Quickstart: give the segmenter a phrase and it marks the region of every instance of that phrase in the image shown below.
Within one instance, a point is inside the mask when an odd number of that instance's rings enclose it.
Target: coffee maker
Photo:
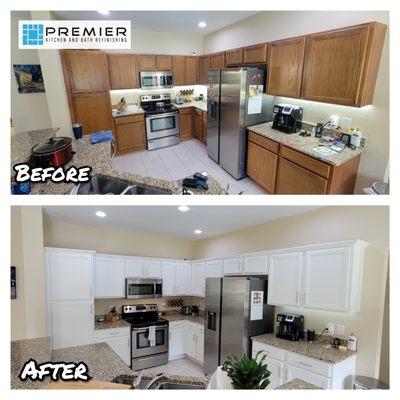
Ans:
[[[282,104],[278,105],[275,105],[273,109],[274,117],[273,121],[272,128],[289,134],[297,132],[301,129],[302,121],[303,108],[298,106],[294,106],[286,104]]]
[[[278,322],[277,329],[276,337],[292,341],[297,341],[303,338],[304,325],[304,315],[286,314],[278,314],[276,321]]]

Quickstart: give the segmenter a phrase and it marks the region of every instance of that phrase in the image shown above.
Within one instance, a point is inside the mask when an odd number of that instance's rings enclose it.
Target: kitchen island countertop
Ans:
[[[322,390],[322,388],[300,379],[295,379],[293,380],[288,382],[275,388],[275,390]]]

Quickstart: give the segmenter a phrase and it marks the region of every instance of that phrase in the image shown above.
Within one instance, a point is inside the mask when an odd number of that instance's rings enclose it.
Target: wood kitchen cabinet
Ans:
[[[185,57],[185,83],[188,85],[193,85],[198,83],[199,79],[199,59],[200,58],[192,56],[194,57]]]
[[[115,118],[116,134],[116,139],[117,149],[118,153],[123,153],[142,150],[146,149],[146,134],[145,129],[144,114],[136,115]]]
[[[299,97],[300,93],[305,49],[306,37],[301,37],[297,38],[268,43],[268,57],[267,82],[266,93],[272,95],[290,97]]]
[[[228,66],[238,66],[242,64],[243,62],[243,50],[244,49],[240,48],[239,49],[229,50],[225,52],[225,65]]]
[[[356,26],[319,33],[307,36],[302,92],[301,97],[308,100],[361,107],[372,103],[373,96],[387,27],[382,24],[374,22]]]
[[[150,71],[157,70],[157,60],[156,55],[139,55],[139,63],[140,71]]]
[[[199,83],[202,84],[207,84],[208,80],[208,76],[207,75],[210,68],[210,56],[200,56],[199,59]]]
[[[253,46],[248,46],[243,48],[243,64],[265,63],[267,59],[267,44],[265,43],[260,43],[262,44],[251,45]]]
[[[108,62],[110,74],[111,85],[111,89],[127,89],[138,88],[140,87],[139,74],[139,61],[137,55],[127,54],[113,54],[109,53],[108,56]]]
[[[181,141],[188,140],[193,138],[193,133],[195,124],[192,109],[191,107],[187,108],[183,108],[179,110],[179,123],[180,139]]]
[[[157,69],[161,71],[172,71],[173,67],[173,65],[172,56],[168,55],[157,55],[156,59],[157,61]]]
[[[186,57],[184,56],[173,56],[173,82],[174,86],[178,86],[185,85],[185,75],[186,63],[185,61]]]
[[[207,144],[207,134],[208,120],[207,118],[208,116],[206,111],[202,111],[202,142],[205,144]]]
[[[218,52],[220,53],[215,53],[210,55],[210,68],[213,69],[218,69],[225,68],[225,52]]]
[[[202,111],[198,109],[194,108],[193,111],[195,119],[195,136],[198,140],[202,141],[203,130],[202,127]]]

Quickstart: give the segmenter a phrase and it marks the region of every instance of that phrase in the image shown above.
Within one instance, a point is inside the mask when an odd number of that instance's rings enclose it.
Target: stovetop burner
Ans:
[[[124,318],[126,322],[130,323],[132,326],[132,328],[146,328],[152,326],[165,326],[169,324],[168,320],[166,320],[162,318],[160,318],[157,320],[156,321],[140,322],[127,318],[127,319]]]
[[[158,316],[157,305],[153,304],[147,305],[130,305],[122,306],[122,319],[131,324],[133,328],[145,328],[151,326],[160,326],[169,324],[167,320]]]
[[[143,110],[144,110],[146,115],[151,115],[167,113],[178,111],[178,109],[175,105],[169,104],[167,104],[163,106],[165,107],[157,107],[150,105],[142,105]]]

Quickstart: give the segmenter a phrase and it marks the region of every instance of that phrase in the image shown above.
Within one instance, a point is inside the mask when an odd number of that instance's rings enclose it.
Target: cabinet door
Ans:
[[[197,84],[199,79],[199,61],[198,57],[186,57],[185,64],[185,82],[188,86],[189,85]]]
[[[218,69],[225,68],[225,52],[219,52],[221,53],[217,53],[210,55],[210,68],[213,69]]]
[[[306,37],[296,38],[269,43],[268,46],[267,91],[268,94],[280,96],[295,97],[299,97],[300,93],[303,65]]]
[[[205,293],[205,262],[198,262],[196,263],[192,263],[191,268],[191,293],[192,295],[197,296],[204,297]]]
[[[70,87],[72,93],[100,91],[108,91],[110,87],[110,83],[108,63],[107,54],[100,51],[86,51],[75,50],[71,51],[63,51],[64,63],[67,69],[63,74],[68,74]]]
[[[243,50],[243,63],[245,64],[260,63],[264,63],[266,62],[267,50],[267,45],[268,44],[264,43],[263,44],[259,44],[251,46],[245,47]]]
[[[202,127],[202,117],[201,115],[199,116],[196,112],[195,121],[195,136],[198,140],[202,141],[202,132],[203,134]]]
[[[190,271],[189,266],[187,263],[183,262],[176,262],[175,265],[175,280],[176,294],[179,295],[185,295],[190,294],[189,288],[190,280]]]
[[[176,276],[175,263],[173,262],[163,262],[162,265],[162,273],[163,285],[162,289],[163,293],[163,296],[172,296],[176,294]]]
[[[186,85],[185,84],[185,56],[173,56],[173,82],[174,86]]]
[[[218,278],[223,276],[223,261],[221,260],[217,260],[213,261],[210,261],[206,263],[206,278],[210,277],[211,278]]]
[[[83,134],[90,134],[96,131],[103,130],[109,130],[114,131],[114,121],[112,117],[110,97],[108,92],[101,92],[97,93],[74,94],[72,97],[73,111],[74,118],[72,122],[82,124],[83,130]]]
[[[225,62],[226,66],[237,66],[242,64],[243,60],[243,48],[233,50],[229,50],[225,52]]]
[[[369,32],[369,27],[364,25],[356,27],[340,29],[328,32],[311,35],[307,36],[303,85],[302,92],[302,97],[309,100],[346,105],[356,105],[358,92],[361,78]]]
[[[93,313],[92,301],[82,300],[84,301],[57,301],[52,303],[51,310],[51,325],[53,349],[58,349],[91,344],[93,339],[92,337],[94,316]],[[79,286],[79,277],[71,272],[70,273],[74,280]]]
[[[244,258],[244,273],[247,274],[266,274],[268,273],[267,266],[267,257],[265,256],[250,256]]]
[[[203,111],[202,124],[202,140],[204,144],[207,144],[207,128],[208,124],[207,119],[207,113]]]
[[[108,54],[108,61],[110,73],[111,87],[113,89],[127,89],[138,88],[140,87],[139,76],[139,64],[137,56],[129,54]]]
[[[338,248],[336,249],[330,249],[310,251],[305,252],[302,301],[304,307],[316,308],[320,309],[336,311],[348,311],[349,305],[350,276],[351,272],[351,248]]]
[[[94,298],[121,298],[125,297],[125,284],[124,280],[125,276],[125,267],[124,258],[115,256],[99,255],[96,254],[94,258]]]
[[[204,332],[200,330],[197,330],[196,335],[196,360],[203,364],[204,360]]]
[[[162,262],[160,261],[145,261],[144,266],[144,273],[146,277],[157,278],[161,278],[162,276]]]
[[[285,383],[289,382],[295,379],[300,379],[304,381],[320,387],[323,389],[328,389],[330,386],[330,382],[329,378],[325,377],[319,375],[305,370],[300,368],[295,367],[289,364],[286,364],[285,369]]]
[[[93,258],[92,254],[76,253],[69,251],[52,251],[49,255],[51,286],[51,301],[72,300],[92,300],[92,268]]]
[[[199,83],[202,84],[207,84],[208,80],[207,73],[208,75],[208,71],[210,68],[210,56],[201,56],[199,59]]]
[[[178,328],[170,328],[169,331],[169,360],[170,360],[182,357],[185,353],[185,330],[183,326],[182,326]]]
[[[234,258],[232,259],[225,259],[223,262],[223,274],[226,275],[235,275],[239,274],[239,275],[243,273],[243,267],[242,269],[243,264],[241,258]]]
[[[171,71],[173,66],[172,63],[172,56],[166,55],[158,55],[157,58],[157,69],[161,71]]]
[[[120,336],[122,337],[108,338],[104,340],[119,357],[126,365],[130,366],[131,362],[130,340],[131,342],[130,336]]]
[[[192,139],[193,137],[193,129],[192,124],[193,118],[192,113],[186,114],[182,114],[180,111],[179,118],[179,122],[180,140],[185,140]]]
[[[133,259],[129,258],[125,258],[125,263],[126,267],[125,274],[126,277],[143,277],[143,260]]]
[[[157,68],[157,63],[156,56],[154,55],[140,55],[139,57],[139,61],[140,71],[152,70],[156,70]]]
[[[276,193],[281,194],[325,194],[327,190],[328,180],[302,167],[283,158],[281,158],[279,164],[279,168],[277,180],[277,188]]]
[[[133,151],[137,151],[146,149],[146,139],[145,126],[144,122],[140,121],[141,122],[137,122],[122,124],[116,124],[116,130],[117,148],[119,152]]]
[[[283,384],[283,378],[284,366],[283,362],[274,359],[269,357],[266,357],[265,361],[264,359],[264,364],[267,364],[268,369],[271,373],[270,377],[269,378],[270,383],[267,387],[268,390],[274,389],[279,386]],[[256,353],[257,352],[253,351],[252,355],[253,359],[256,355]]]
[[[269,256],[269,274],[268,297],[268,304],[279,305],[296,306],[300,304],[301,277],[302,265],[302,252],[297,252],[295,253],[290,253],[274,254]]]
[[[273,153],[254,143],[249,141],[248,144],[247,167],[247,172],[248,176],[269,193],[275,193],[276,175],[278,160],[278,156]]]
[[[196,357],[197,352],[196,339],[196,330],[188,326],[185,326],[185,354],[195,359]]]

